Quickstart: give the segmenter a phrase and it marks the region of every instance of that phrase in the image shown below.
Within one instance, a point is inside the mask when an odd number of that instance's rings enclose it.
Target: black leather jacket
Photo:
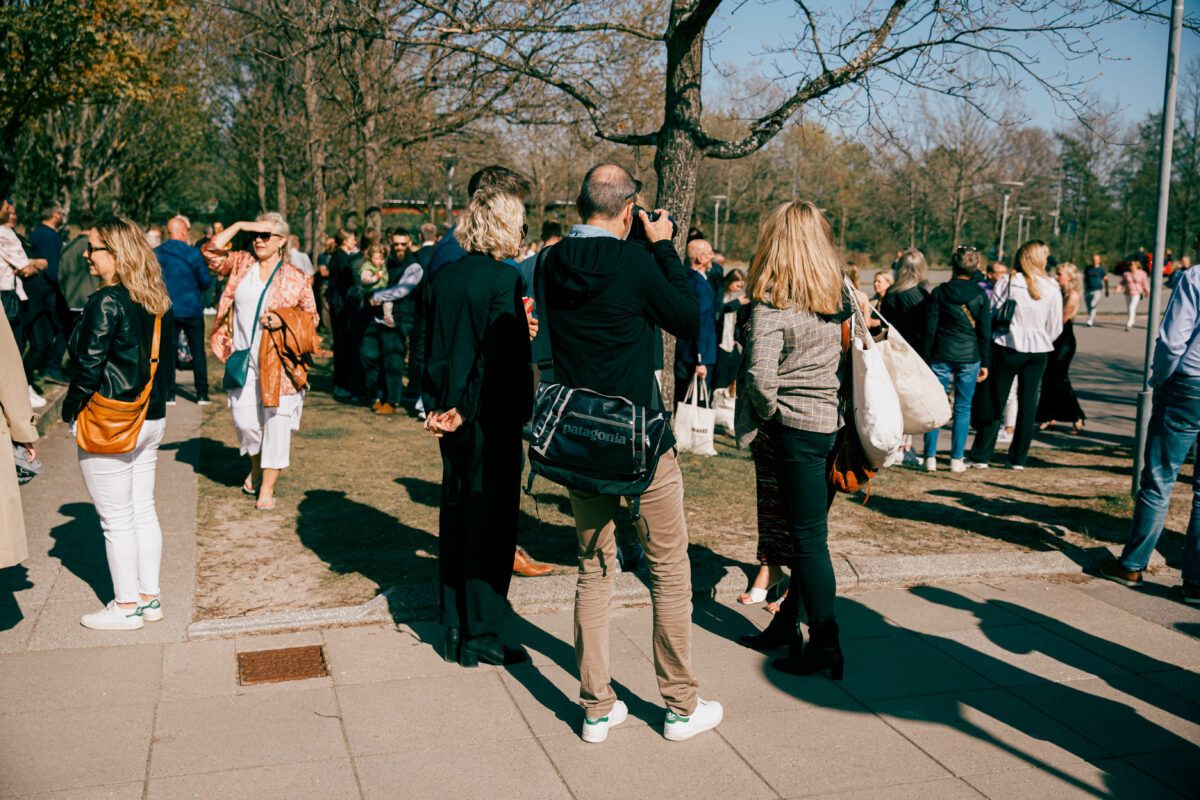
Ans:
[[[150,358],[154,328],[154,316],[131,298],[127,289],[120,284],[100,288],[89,297],[82,314],[70,337],[69,350],[74,366],[71,383],[63,402],[62,417],[67,423],[74,420],[97,390],[106,398],[124,401],[134,401],[150,377]],[[165,418],[165,403],[175,365],[176,335],[173,314],[168,310],[161,323],[159,361],[146,419],[154,420]]]

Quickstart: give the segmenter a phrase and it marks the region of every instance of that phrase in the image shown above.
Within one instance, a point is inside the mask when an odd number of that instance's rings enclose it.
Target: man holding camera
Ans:
[[[548,253],[539,279],[546,315],[556,382],[622,398],[649,409],[664,408],[654,373],[656,343],[660,326],[679,338],[694,340],[699,336],[700,316],[698,302],[671,240],[674,224],[663,210],[652,218],[634,204],[641,184],[619,165],[603,162],[586,174],[576,206],[583,221]],[[681,474],[670,437],[663,443],[652,482],[641,496],[637,532],[649,563],[654,611],[653,650],[659,689],[667,707],[664,734],[668,740],[680,741],[717,726],[723,714],[720,704],[700,699],[690,663],[692,593]],[[618,569],[615,525],[621,497],[573,490],[569,492],[577,531],[580,564],[575,611],[575,646],[581,681],[580,694],[586,717],[581,733],[584,741],[603,742],[609,729],[626,719],[627,709],[611,688],[609,669],[609,621],[614,578]],[[625,241],[635,227],[642,241]]]

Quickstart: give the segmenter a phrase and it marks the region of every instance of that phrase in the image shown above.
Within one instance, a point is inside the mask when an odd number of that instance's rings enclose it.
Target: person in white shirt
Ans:
[[[19,353],[23,347],[23,331],[21,302],[27,300],[21,279],[30,277],[47,268],[46,259],[30,259],[14,229],[16,222],[16,209],[12,201],[7,198],[0,200],[0,303],[13,331]],[[47,402],[31,384],[28,391],[31,406],[36,410],[46,406]]]
[[[971,467],[986,468],[992,456],[1003,415],[1004,406],[1014,381],[1017,385],[1018,407],[1015,429],[1008,453],[1008,467],[1023,470],[1033,433],[1040,384],[1054,341],[1063,329],[1063,300],[1057,284],[1045,272],[1050,247],[1040,240],[1030,240],[1017,251],[1010,274],[999,279],[992,293],[993,330],[990,374],[980,387],[984,394],[974,410],[976,435],[968,457]],[[1010,325],[1000,325],[997,315],[1010,299],[1016,304]]]
[[[304,272],[311,277],[315,275],[315,269],[309,256],[305,252],[300,249],[300,241],[298,236],[293,234],[289,238],[289,255],[290,263]]]

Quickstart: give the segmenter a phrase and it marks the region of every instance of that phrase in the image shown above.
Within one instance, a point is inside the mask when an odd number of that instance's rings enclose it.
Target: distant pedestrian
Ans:
[[[251,468],[241,488],[244,493],[257,496],[256,509],[270,510],[276,507],[275,487],[281,471],[290,465],[290,434],[299,427],[308,374],[303,360],[317,348],[316,329],[318,315],[308,275],[288,263],[288,224],[278,212],[267,212],[253,222],[237,222],[213,238],[203,249],[204,257],[215,270],[229,277],[218,305],[216,321],[210,339],[214,354],[227,365],[225,383],[241,455],[249,456]],[[242,231],[250,232],[253,253],[227,249],[235,236]]]
[[[1141,586],[1145,569],[1163,530],[1171,494],[1182,466],[1187,460],[1200,435],[1200,270],[1186,269],[1167,303],[1155,349],[1150,384],[1154,391],[1153,405],[1145,442],[1144,463],[1131,524],[1130,537],[1119,558],[1107,561],[1099,568],[1104,577],[1131,587]],[[1193,500],[1183,546],[1182,589],[1185,602],[1200,605],[1200,504]],[[1192,475],[1194,498],[1200,498],[1200,487],[1196,483],[1198,471]],[[1200,235],[1192,246],[1200,252]]]
[[[353,346],[350,333],[350,293],[357,281],[351,266],[351,253],[358,253],[358,238],[353,232],[340,228],[334,238],[336,247],[330,258],[324,292],[330,311],[332,325],[334,353],[333,376],[333,396],[340,398],[349,398],[351,394],[352,363],[358,359],[358,353]]]
[[[926,325],[924,357],[948,394],[953,389],[954,402],[953,407],[950,466],[952,473],[966,470],[964,458],[970,426],[972,405],[977,383],[987,380],[990,360],[991,326],[990,304],[986,294],[973,279],[983,260],[974,248],[961,246],[952,254],[952,276],[950,281],[935,287],[930,296]],[[939,429],[924,434],[924,466],[927,471],[936,471],[936,455]]]
[[[1091,266],[1084,271],[1084,295],[1088,309],[1087,326],[1092,328],[1102,297],[1107,297],[1109,292],[1108,279],[1108,272],[1102,265],[1100,254],[1093,254]]]
[[[1141,260],[1134,260],[1129,262],[1128,268],[1122,276],[1116,292],[1126,294],[1127,308],[1127,321],[1125,327],[1127,331],[1133,327],[1139,302],[1141,298],[1149,295],[1150,289],[1147,270],[1143,269]]]
[[[467,255],[442,267],[430,285],[428,359],[422,386],[427,414],[425,428],[438,437],[443,467],[439,531],[440,621],[446,627],[443,658],[472,668],[480,662],[509,665],[528,660],[524,651],[503,646],[501,635],[519,519],[522,431],[532,404],[530,329],[523,303],[520,272],[502,262],[519,254],[523,235],[524,207],[518,197],[493,188],[477,190],[455,229],[456,238]]]
[[[923,339],[925,335],[926,311],[929,291],[926,285],[928,266],[923,253],[915,247],[902,251],[895,273],[895,282],[889,289],[879,305],[879,312],[885,321],[896,328],[904,339],[919,353],[924,349]]]
[[[58,284],[58,271],[63,243],[59,231],[66,221],[66,215],[59,203],[50,203],[41,210],[40,222],[28,235],[36,258],[45,260],[47,265],[43,271],[24,280],[24,289],[28,299],[25,311],[25,328],[30,346],[25,356],[26,371],[32,383],[38,373],[47,381],[65,385],[70,381],[62,368],[62,359],[66,351],[66,342],[62,327],[63,305]]]
[[[85,210],[74,216],[79,230],[77,235],[64,249],[59,264],[59,285],[68,310],[68,317],[64,326],[68,339],[81,316],[87,299],[100,285],[100,279],[95,273],[86,254],[88,243],[88,236],[95,225],[97,218],[94,213]]]
[[[1011,274],[1000,279],[994,289],[990,305],[995,312],[1010,298],[1017,304],[1011,324],[1007,329],[992,329],[991,369],[982,389],[981,402],[975,404],[974,413],[977,432],[968,458],[972,467],[986,468],[992,456],[1002,421],[1004,407],[1014,382],[1017,386],[1018,406],[1015,430],[1008,454],[1008,465],[1014,469],[1024,469],[1035,421],[1038,393],[1049,353],[1053,350],[1053,342],[1062,331],[1063,300],[1059,287],[1044,271],[1050,248],[1040,240],[1031,240],[1021,246],[1014,257]]]
[[[872,306],[876,309],[894,283],[893,273],[886,271],[880,271],[875,273],[873,280],[873,287],[875,294],[871,299]]]
[[[157,452],[165,431],[166,399],[175,365],[175,333],[171,304],[158,262],[140,226],[128,219],[109,218],[98,222],[90,234],[87,254],[101,280],[101,288],[90,296],[68,347],[75,368],[61,408],[63,420],[72,424],[96,396],[134,404],[148,388],[146,412],[132,451],[112,454],[85,451],[83,438],[78,453],[80,469],[100,520],[115,597],[103,610],[82,616],[82,626],[100,630],[134,630],[163,617],[159,578],[163,542],[154,498]],[[159,345],[157,367],[151,361],[157,319]]]
[[[688,262],[688,281],[698,301],[700,317],[700,330],[696,339],[685,339],[676,341],[674,371],[676,404],[684,401],[694,378],[698,383],[704,383],[711,391],[717,358],[716,307],[714,294],[708,278],[712,252],[711,246],[703,239],[694,239],[687,244]],[[698,395],[693,401],[699,404],[700,400]]]
[[[210,404],[205,343],[205,324],[203,310],[203,293],[211,284],[210,270],[200,250],[187,244],[191,224],[185,216],[175,216],[167,222],[167,240],[154,251],[162,270],[163,279],[170,295],[177,328],[182,334],[192,355],[192,365],[197,405]],[[167,402],[174,404],[176,391],[175,372],[171,371]]]
[[[779,612],[764,632],[740,639],[744,645],[764,652],[788,646],[789,656],[772,662],[773,668],[792,674],[806,675],[828,670],[833,679],[841,680],[844,664],[834,606],[836,581],[828,548],[828,510],[836,493],[829,479],[829,462],[842,421],[840,396],[843,377],[843,324],[851,316],[856,299],[845,290],[841,263],[828,221],[811,202],[789,202],[774,208],[762,224],[748,283],[753,306],[737,426],[739,445],[747,445],[759,436],[767,436],[775,452],[775,473],[792,542],[791,584]],[[806,646],[798,627],[800,602],[804,605],[810,640]]]
[[[289,237],[289,258],[292,264],[312,278],[315,274],[316,270],[310,258],[307,253],[300,249],[300,238],[296,235],[292,233]]]
[[[1080,308],[1079,271],[1073,263],[1061,263],[1054,276],[1061,289],[1063,300],[1063,323],[1061,333],[1055,338],[1042,383],[1037,412],[1037,419],[1040,430],[1046,430],[1061,422],[1072,426],[1071,432],[1078,434],[1083,428],[1086,417],[1070,382],[1069,369],[1076,350],[1076,341],[1073,329],[1073,319]]]

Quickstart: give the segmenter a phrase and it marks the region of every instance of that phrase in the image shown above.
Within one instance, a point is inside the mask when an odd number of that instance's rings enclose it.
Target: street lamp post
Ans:
[[[1024,182],[1012,181],[1005,181],[997,184],[1002,187],[1003,195],[1003,201],[999,244],[997,250],[997,260],[1003,262],[1004,258],[1004,246],[1006,231],[1006,223],[1008,208],[1009,197],[1013,189],[1023,186]]]
[[[721,202],[728,199],[726,195],[711,195],[710,197],[714,202],[714,233],[712,245],[715,252],[719,249],[719,209]]]
[[[445,155],[442,159],[444,165],[447,171],[448,181],[448,192],[446,204],[447,222],[447,226],[451,225],[453,204],[453,180],[455,168],[458,160],[455,155]]]
[[[1022,244],[1025,237],[1025,224],[1027,220],[1032,218],[1026,216],[1033,210],[1028,206],[1021,206],[1014,209],[1018,214],[1018,227],[1016,247],[1018,250]]]
[[[1159,329],[1162,297],[1162,272],[1166,243],[1172,157],[1173,133],[1175,122],[1178,69],[1184,0],[1174,0],[1172,12],[1164,94],[1164,104],[1161,134],[1160,163],[1155,244],[1152,270],[1142,388],[1138,395],[1137,421],[1132,488],[1132,494],[1136,497],[1144,462],[1144,446],[1149,423],[1152,400],[1152,392],[1149,385],[1153,356]]]

